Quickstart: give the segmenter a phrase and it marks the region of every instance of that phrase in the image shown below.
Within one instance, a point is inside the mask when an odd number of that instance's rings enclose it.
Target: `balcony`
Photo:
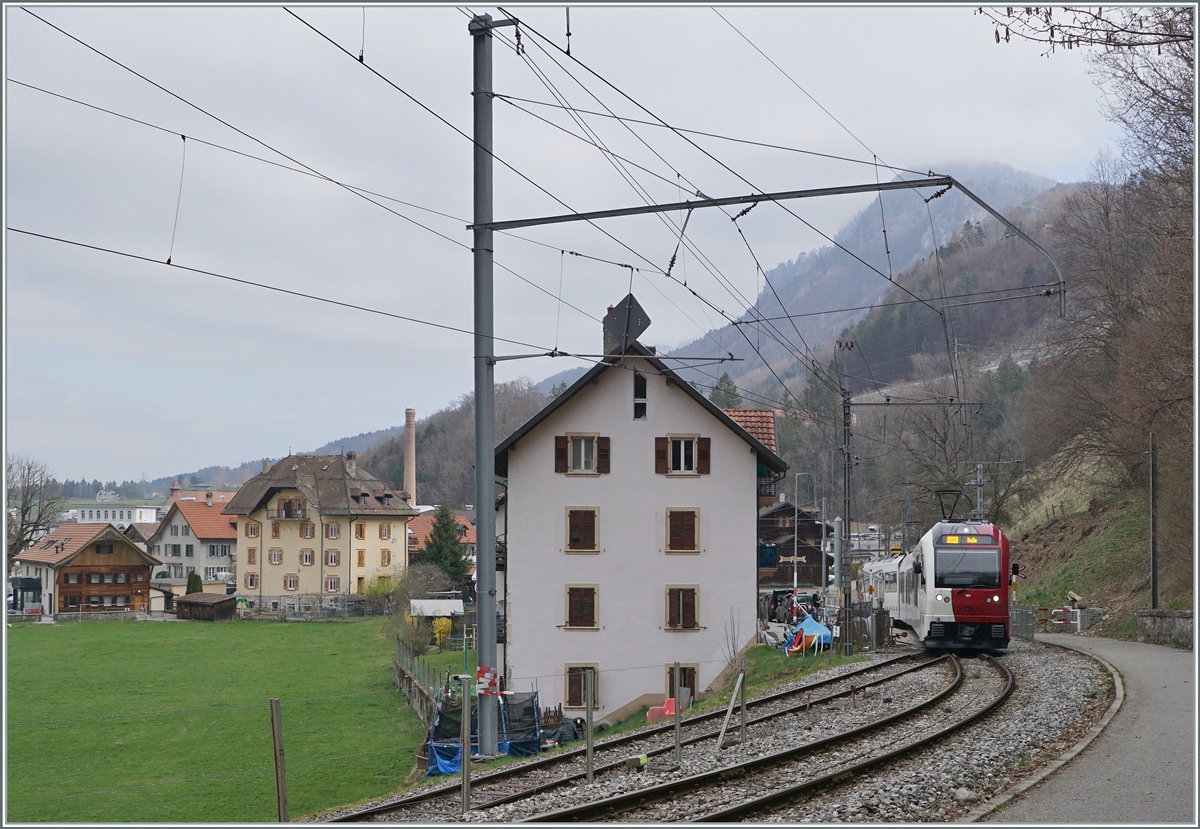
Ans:
[[[308,521],[307,509],[286,508],[279,510],[267,510],[267,520],[271,521],[286,520],[291,520]]]

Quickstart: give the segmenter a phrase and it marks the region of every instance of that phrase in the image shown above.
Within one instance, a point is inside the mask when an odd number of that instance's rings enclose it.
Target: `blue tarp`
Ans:
[[[504,754],[527,756],[539,751],[539,710],[536,692],[501,695],[498,751]],[[429,756],[426,777],[461,773],[462,765],[461,733],[462,698],[443,697],[438,704],[429,733]],[[471,707],[471,754],[478,755],[478,732],[477,707],[473,700]]]
[[[808,636],[817,635],[816,645],[818,649],[830,647],[832,639],[831,630],[816,621],[810,614],[804,618],[796,627],[789,632],[782,649],[786,653],[788,649],[794,646],[798,636],[802,633]]]

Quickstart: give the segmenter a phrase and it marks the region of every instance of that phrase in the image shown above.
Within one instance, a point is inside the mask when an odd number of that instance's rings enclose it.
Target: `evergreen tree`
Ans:
[[[455,585],[461,583],[466,576],[469,564],[465,556],[465,547],[461,540],[458,523],[448,503],[444,502],[437,509],[432,529],[426,543],[426,548],[423,557],[424,561],[438,566],[446,573]]]
[[[187,580],[186,593],[189,594],[203,592],[203,585],[200,575],[195,571],[193,571],[188,574]]]
[[[724,372],[718,380],[708,397],[714,404],[723,409],[732,409],[741,407],[742,399],[734,381],[728,372]]]

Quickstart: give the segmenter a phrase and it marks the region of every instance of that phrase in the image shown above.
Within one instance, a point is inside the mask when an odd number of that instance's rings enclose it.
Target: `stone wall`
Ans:
[[[1167,645],[1193,650],[1193,611],[1163,610],[1153,610],[1145,609],[1136,611],[1138,619],[1138,641]]]

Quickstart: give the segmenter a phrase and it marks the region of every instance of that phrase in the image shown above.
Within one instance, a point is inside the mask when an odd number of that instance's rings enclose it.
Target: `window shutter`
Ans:
[[[568,668],[568,706],[577,707],[583,705],[583,693],[582,668]]]
[[[696,513],[691,511],[680,513],[681,535],[682,546],[679,549],[694,550],[698,548],[696,526]]]
[[[596,541],[595,512],[591,510],[570,510],[568,514],[569,530],[568,549],[591,550],[596,548]]]
[[[568,472],[568,439],[566,435],[555,436],[554,472],[559,473],[564,473]]]
[[[610,438],[602,436],[597,438],[597,471],[602,474],[608,474],[610,471]]]
[[[670,588],[668,591],[668,627],[673,628],[679,627],[680,609],[680,590],[676,588]]]
[[[591,627],[595,626],[594,601],[594,590],[590,588],[568,588],[568,627]]]
[[[684,589],[680,591],[682,595],[682,627],[691,629],[697,627],[696,610],[696,593],[695,589]]]
[[[701,437],[697,439],[697,472],[700,474],[710,474],[710,456],[711,438],[705,437]]]
[[[668,474],[668,439],[665,437],[655,437],[655,474]]]

